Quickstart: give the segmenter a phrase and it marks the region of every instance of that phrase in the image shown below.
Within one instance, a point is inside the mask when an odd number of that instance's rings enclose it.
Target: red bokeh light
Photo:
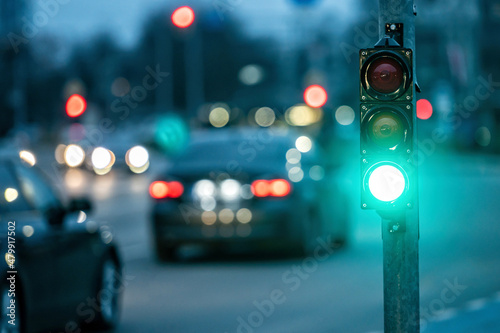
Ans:
[[[173,198],[178,198],[182,195],[184,191],[184,187],[180,182],[174,181],[170,182],[160,181],[156,181],[151,184],[149,188],[149,192],[152,198],[156,199]]]
[[[318,85],[311,85],[305,90],[304,95],[304,100],[307,105],[311,107],[316,108],[322,107],[326,103],[327,99],[327,94],[326,90],[322,87]]]
[[[87,105],[86,101],[81,95],[75,94],[68,98],[66,105],[66,112],[68,116],[73,118],[82,115],[85,111],[87,107]]]
[[[432,116],[433,110],[432,104],[427,100],[425,99],[421,99],[416,102],[417,111],[417,117],[420,119],[424,120],[428,119]]]
[[[283,179],[276,179],[274,180],[257,180],[252,183],[251,188],[253,194],[257,197],[266,197],[270,196],[277,197],[284,197],[291,193],[291,186],[289,182]]]
[[[188,27],[194,22],[195,16],[193,9],[187,6],[183,6],[176,9],[173,13],[171,17],[172,21],[174,25],[180,28],[186,28]]]
[[[182,195],[184,191],[184,189],[183,185],[179,182],[178,181],[168,182],[168,189],[169,191],[168,196],[171,198],[178,198]]]
[[[251,188],[253,194],[258,197],[265,197],[269,195],[270,191],[270,187],[268,181],[264,180],[257,180],[252,183]]]

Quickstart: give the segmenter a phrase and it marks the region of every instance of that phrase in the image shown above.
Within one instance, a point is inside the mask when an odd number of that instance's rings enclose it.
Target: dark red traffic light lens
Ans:
[[[403,68],[399,62],[393,58],[387,57],[382,57],[374,60],[369,66],[367,73],[367,80],[369,85],[375,90],[380,93],[387,94],[393,93],[400,89],[404,82],[404,72]]]

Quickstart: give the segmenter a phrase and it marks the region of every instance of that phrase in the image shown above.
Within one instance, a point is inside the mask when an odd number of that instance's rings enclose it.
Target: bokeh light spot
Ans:
[[[34,166],[36,164],[36,160],[35,155],[31,152],[25,150],[21,150],[19,154],[20,158],[30,166]]]
[[[322,107],[327,101],[327,95],[326,90],[322,87],[318,85],[313,85],[306,88],[306,89],[304,93],[304,99],[305,103],[311,107],[316,108]]]
[[[6,188],[5,192],[4,193],[4,197],[6,201],[10,203],[11,202],[15,201],[18,197],[18,192],[16,189],[12,188]]]
[[[186,28],[188,27],[194,22],[195,16],[193,9],[187,6],[183,6],[176,9],[173,13],[171,18],[174,25],[180,28]]]
[[[291,164],[297,164],[300,162],[301,158],[301,153],[296,148],[292,148],[287,151],[286,156],[287,161]]]
[[[276,118],[275,113],[271,108],[267,107],[262,107],[257,110],[255,116],[255,120],[258,125],[262,127],[267,127],[271,126],[274,122]]]
[[[239,222],[244,224],[250,222],[252,218],[252,214],[250,210],[246,208],[242,208],[238,210],[236,214],[236,217]]]
[[[231,209],[227,208],[223,208],[219,213],[219,219],[222,223],[227,224],[231,223],[234,219],[234,213]]]
[[[335,118],[340,125],[344,125],[345,126],[352,124],[355,118],[355,113],[353,109],[349,106],[345,105],[338,107],[335,113]]]
[[[300,137],[296,139],[295,145],[298,151],[302,153],[306,153],[310,151],[312,148],[312,141],[309,137],[305,136],[300,136]]]
[[[246,66],[245,66],[239,71],[238,76],[239,80],[244,84],[250,86],[255,85],[261,82],[263,78],[264,74],[264,72],[261,66],[251,64]]]
[[[425,99],[421,99],[416,102],[417,111],[417,117],[420,119],[424,120],[428,119],[432,116],[433,110],[432,104],[427,100]]]
[[[69,117],[77,117],[83,114],[87,107],[87,104],[85,100],[81,95],[75,94],[68,98],[66,105],[66,112]]]
[[[64,160],[68,167],[77,167],[81,165],[84,161],[85,159],[85,153],[83,149],[79,146],[75,144],[71,144],[67,146],[66,145],[64,152]]]
[[[25,237],[31,237],[34,233],[34,228],[30,225],[25,225],[24,227],[23,225],[22,231]]]
[[[211,111],[209,115],[209,120],[212,126],[219,128],[224,127],[229,121],[229,111],[222,107],[217,107],[212,110]]]
[[[155,181],[150,185],[149,190],[150,194],[153,198],[158,199],[166,198],[169,192],[169,188],[166,182],[162,181]]]

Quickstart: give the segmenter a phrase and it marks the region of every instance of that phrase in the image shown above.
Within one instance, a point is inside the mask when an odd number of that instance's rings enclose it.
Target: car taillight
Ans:
[[[251,188],[253,194],[257,197],[284,197],[290,194],[291,190],[291,185],[287,180],[283,179],[276,179],[272,180],[257,180],[252,183]]]
[[[176,181],[169,182],[161,181],[156,181],[151,184],[149,188],[149,192],[152,198],[156,199],[173,198],[178,198],[182,195],[184,191],[184,187],[180,182]]]

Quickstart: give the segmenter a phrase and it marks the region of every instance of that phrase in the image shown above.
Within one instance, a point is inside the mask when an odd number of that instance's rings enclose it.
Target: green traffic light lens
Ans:
[[[402,195],[406,187],[406,179],[402,172],[397,167],[390,165],[381,165],[374,170],[369,176],[368,184],[371,194],[380,201],[389,202],[396,200]]]
[[[381,148],[388,149],[394,149],[406,139],[408,128],[407,122],[402,115],[392,111],[384,110],[376,113],[371,117],[369,118],[367,126],[367,133],[370,139],[373,143]]]

